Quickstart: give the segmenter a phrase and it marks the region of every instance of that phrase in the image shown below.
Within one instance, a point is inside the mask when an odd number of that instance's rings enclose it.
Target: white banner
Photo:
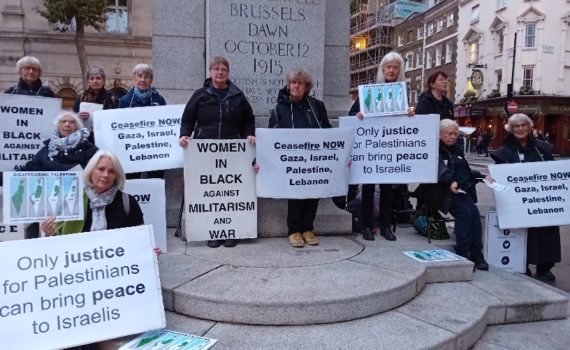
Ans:
[[[498,224],[497,213],[493,211],[487,212],[485,236],[486,248],[486,260],[489,264],[506,271],[524,273],[526,270],[526,254],[527,234],[526,229],[500,229]]]
[[[312,198],[322,198],[335,196],[346,195],[348,188],[348,164],[354,140],[354,132],[352,128],[325,129],[273,129],[257,128],[256,133],[256,150],[257,162],[260,168],[257,178],[257,193],[258,197],[295,199]]]
[[[185,221],[186,235],[192,241],[253,238],[257,238],[257,199],[255,193],[255,175],[252,168],[252,163],[255,157],[255,148],[245,140],[191,140],[184,154]]]
[[[142,334],[119,348],[118,350],[140,350],[145,348],[148,350],[208,350],[218,341],[215,339],[192,335],[164,329],[159,330],[155,330]]]
[[[83,172],[3,172],[3,218],[5,223],[26,223],[39,222],[48,217],[55,217],[58,221],[83,220],[84,216],[83,195]]]
[[[133,196],[137,201],[144,215],[144,223],[149,224],[153,226],[154,236],[156,246],[159,247],[162,253],[167,253],[166,230],[167,232],[166,219],[165,181],[162,179],[134,179],[132,180],[127,180],[123,191]]]
[[[376,84],[358,85],[360,110],[364,115],[366,117],[381,116],[396,115],[407,115],[408,105],[406,82],[396,82],[394,83]]]
[[[522,163],[509,164],[489,165],[490,174],[498,183],[508,186],[508,190],[500,192],[493,191],[498,215],[500,229],[553,226],[570,224],[570,160],[555,161]]]
[[[183,167],[183,153],[178,144],[181,118],[185,105],[160,106],[116,109],[99,111],[95,112],[93,121],[96,145],[101,149],[109,150],[117,155],[126,173],[179,168]]]
[[[27,161],[32,160],[39,150],[44,146],[43,141],[49,138],[51,134],[55,129],[53,122],[57,116],[61,111],[61,100],[57,98],[33,97],[31,96],[0,94],[0,132],[2,136],[0,139],[0,171],[11,170],[19,170]]]
[[[24,224],[4,224],[3,217],[3,210],[0,210],[0,242],[3,241],[18,240],[25,238]],[[3,205],[3,187],[0,186],[0,205],[4,206]]]
[[[355,117],[339,117],[339,127],[353,127],[355,131],[355,140],[352,152],[352,165],[350,169],[350,184],[397,184],[420,183],[433,183],[437,182],[439,135],[439,115],[417,115],[413,117],[396,116],[377,118],[365,118],[361,120]]]
[[[163,305],[151,225],[114,230],[82,233],[29,240],[4,242],[0,243],[0,264],[2,271],[0,282],[0,325],[3,349],[49,349],[66,348],[165,327],[165,322]]]

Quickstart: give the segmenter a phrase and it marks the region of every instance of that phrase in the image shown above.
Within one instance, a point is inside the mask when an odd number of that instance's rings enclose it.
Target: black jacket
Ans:
[[[311,96],[307,95],[299,102],[292,102],[288,90],[286,86],[279,91],[276,108],[270,112],[269,128],[332,128],[327,113],[326,108],[323,102]]]
[[[420,96],[416,108],[416,114],[440,114],[440,120],[444,119],[448,119],[455,120],[454,113],[454,105],[445,95],[441,101],[434,97],[430,91],[424,91]]]
[[[214,90],[210,77],[204,81],[204,86],[196,91],[191,97],[184,110],[181,123],[180,136],[191,136],[195,139],[237,139],[255,135],[255,118],[252,108],[247,99],[241,90],[228,79],[228,90],[226,95],[220,99]]]
[[[95,145],[87,141],[82,143],[75,149],[67,151],[67,153],[61,152],[51,160],[48,155],[48,145],[50,140],[44,141],[45,146],[39,151],[33,159],[27,162],[21,170],[24,171],[66,171],[79,164],[83,168],[85,168],[88,162],[98,149]]]
[[[42,85],[42,81],[39,79],[30,86],[20,78],[17,84],[5,90],[5,94],[15,94],[32,96],[51,97],[51,98],[56,97],[53,91],[48,87]]]
[[[112,92],[103,88],[95,98],[91,103],[102,104],[103,106],[103,110],[112,109],[116,108],[117,101],[115,97]],[[82,95],[77,97],[73,107],[73,111],[77,113],[79,112],[80,104],[82,102],[82,98],[87,92]]]
[[[144,223],[142,210],[134,197],[128,194],[129,200],[129,214],[127,215],[123,204],[122,191],[117,191],[116,195],[112,202],[105,207],[105,213],[107,224],[107,229],[113,229],[129,227],[143,225]],[[88,203],[82,232],[89,232],[92,224],[92,211]]]
[[[531,162],[550,161],[554,160],[552,153],[553,146],[541,140],[538,140],[531,135],[525,148],[522,146],[510,132],[505,138],[501,147],[491,153],[491,157],[497,164],[508,163]],[[550,266],[561,261],[561,246],[559,229],[558,225],[545,227],[528,228],[527,245],[527,264],[544,264]]]

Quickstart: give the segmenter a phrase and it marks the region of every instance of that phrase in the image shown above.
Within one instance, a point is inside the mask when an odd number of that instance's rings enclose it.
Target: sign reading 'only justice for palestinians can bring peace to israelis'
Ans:
[[[181,168],[183,164],[182,150],[178,145],[181,117],[184,109],[184,105],[160,106],[116,109],[94,112],[94,121],[95,143],[101,149],[111,150],[118,158],[126,173]]]
[[[0,94],[0,136],[0,171],[13,170],[18,170],[29,161],[32,160],[37,153],[44,145],[44,141],[50,137],[51,133],[55,130],[54,121],[61,111],[61,100],[56,98],[34,97],[30,96],[16,95]]]
[[[570,224],[570,160],[522,163],[509,164],[489,165],[490,175],[499,183],[510,187],[505,192],[493,191],[498,215],[499,228],[503,229],[553,226]]]
[[[143,332],[165,327],[164,309],[158,273],[158,264],[154,249],[152,226],[146,225],[114,230],[81,233],[36,239],[5,242],[0,242],[0,265],[2,269],[0,280],[0,333],[2,337],[2,349],[58,349],[81,345]]]
[[[257,198],[255,194],[255,176],[252,166],[255,156],[254,146],[250,144],[245,140],[190,140],[187,148],[184,152],[185,219],[187,235],[191,241],[252,238],[257,238]]]
[[[301,199],[308,198],[322,198],[346,195],[348,188],[348,164],[354,140],[354,130],[350,128],[326,129],[273,129],[257,128],[256,133],[256,158],[259,165],[259,172],[257,176],[257,193],[258,197],[273,198]]]
[[[355,127],[355,139],[352,154],[352,165],[350,169],[350,184],[384,184],[433,183],[437,182],[439,131],[439,115],[417,115],[413,117],[401,116],[393,116],[366,118],[360,120],[355,117],[339,117],[339,127]]]

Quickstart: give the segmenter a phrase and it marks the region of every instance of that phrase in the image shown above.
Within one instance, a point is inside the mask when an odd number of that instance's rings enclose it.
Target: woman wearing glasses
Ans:
[[[440,114],[440,120],[447,119],[455,120],[454,113],[454,104],[444,95],[447,91],[448,75],[442,71],[437,71],[428,77],[426,85],[426,89],[420,96],[416,108],[416,114]]]
[[[42,67],[39,60],[32,56],[26,56],[17,61],[16,67],[20,77],[18,82],[16,85],[9,88],[4,92],[7,94],[15,94],[32,96],[51,97],[55,97],[54,93],[48,86],[43,86],[40,78],[42,74]]]

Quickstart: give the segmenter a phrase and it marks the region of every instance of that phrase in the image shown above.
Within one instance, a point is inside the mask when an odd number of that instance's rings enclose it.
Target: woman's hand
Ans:
[[[155,247],[153,250],[157,257],[161,255],[162,253],[161,249],[159,247]]]
[[[251,135],[249,136],[247,136],[247,141],[251,144],[255,144],[256,140],[255,136]]]
[[[486,179],[489,183],[493,183],[497,181],[496,180],[490,176],[488,175],[486,175],[485,177],[485,181]]]
[[[54,235],[54,234],[56,230],[56,226],[55,217],[47,217],[41,224],[41,230],[45,233],[47,238],[48,237]]]
[[[459,189],[458,184],[455,180],[450,186],[450,190],[452,193],[457,194],[459,193]]]
[[[415,107],[413,107],[409,106],[407,111],[408,117],[412,117],[415,116]]]
[[[187,148],[188,144],[189,137],[187,136],[181,136],[179,139],[179,143],[180,147],[181,147],[185,149]]]
[[[257,163],[252,166],[252,167],[255,174],[257,174],[259,171],[259,166]]]
[[[363,120],[364,119],[364,115],[363,113],[359,111],[359,112],[356,113],[356,117],[360,120]]]
[[[353,162],[351,158],[348,162],[348,165],[347,163],[349,170],[351,167]]]
[[[80,118],[80,119],[84,120],[88,120],[90,117],[90,113],[88,112],[79,112],[78,114]]]

